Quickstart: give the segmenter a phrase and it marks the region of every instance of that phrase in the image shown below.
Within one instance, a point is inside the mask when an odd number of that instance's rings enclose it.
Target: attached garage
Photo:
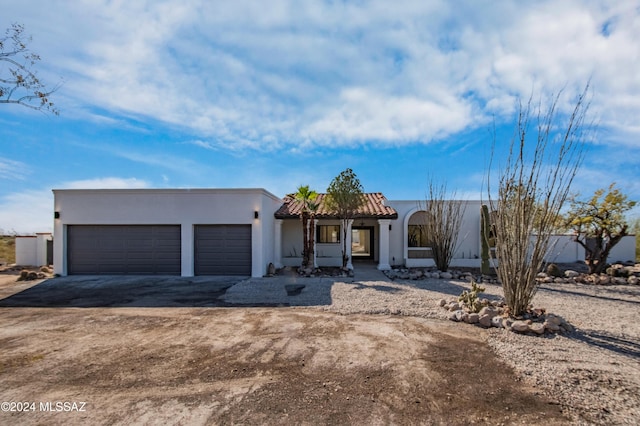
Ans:
[[[67,230],[67,244],[68,274],[126,274],[143,275],[152,274],[181,275],[181,230],[180,225],[68,225]]]
[[[194,231],[195,264],[194,269],[195,275],[243,275],[252,276],[252,232],[251,225],[196,225]]]
[[[54,190],[54,234],[61,237],[54,238],[54,272],[63,276],[71,274],[168,274],[188,277],[199,275],[234,275],[260,277],[265,274],[270,263],[276,264],[276,220],[273,214],[282,203],[281,199],[263,189],[257,188],[239,189],[182,188],[178,189],[68,189]]]

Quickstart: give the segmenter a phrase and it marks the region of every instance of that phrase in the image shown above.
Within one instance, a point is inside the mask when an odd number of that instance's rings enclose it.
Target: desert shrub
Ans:
[[[481,287],[475,281],[471,281],[471,290],[464,290],[460,296],[458,297],[458,301],[462,302],[470,311],[475,313],[479,312],[482,307],[482,305],[478,296],[481,293],[485,291],[485,288]]]

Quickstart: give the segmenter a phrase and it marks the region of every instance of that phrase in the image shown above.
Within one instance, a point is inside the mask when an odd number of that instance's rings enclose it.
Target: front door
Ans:
[[[361,259],[374,259],[374,227],[352,227],[352,256],[354,260]]]

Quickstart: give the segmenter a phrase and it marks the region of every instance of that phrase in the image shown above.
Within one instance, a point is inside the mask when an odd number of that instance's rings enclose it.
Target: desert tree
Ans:
[[[51,94],[57,90],[59,86],[49,88],[40,80],[34,67],[41,59],[39,55],[30,51],[28,45],[32,39],[24,35],[24,26],[14,23],[0,39],[0,104],[12,104],[21,105],[36,110],[50,112],[56,115],[59,113],[50,98]]]
[[[425,213],[422,226],[429,242],[435,263],[437,268],[442,271],[447,271],[457,248],[460,244],[458,239],[467,204],[465,201],[455,200],[455,192],[449,193],[445,183],[437,183],[430,179],[428,185],[426,199],[424,206],[420,206]]]
[[[327,209],[337,215],[342,222],[343,237],[342,240],[342,250],[343,268],[348,265],[349,257],[347,254],[347,234],[349,221],[353,219],[359,209],[364,203],[363,187],[352,169],[347,168],[332,180],[327,190],[327,195],[325,204]]]
[[[302,267],[305,268],[313,265],[313,236],[315,217],[314,213],[318,210],[315,201],[318,195],[315,190],[310,189],[309,185],[302,185],[297,188],[297,191],[294,195],[295,200],[300,203],[301,209],[300,215],[303,229],[303,242]]]
[[[629,235],[629,227],[624,214],[635,206],[636,202],[629,199],[612,183],[607,190],[598,188],[590,199],[585,201],[573,199],[569,210],[566,215],[566,223],[576,233],[576,240],[586,251],[586,261],[590,273],[600,273],[604,271],[611,249],[624,237]]]
[[[550,237],[557,225],[557,219],[570,193],[570,188],[584,156],[585,139],[592,128],[587,122],[589,84],[577,98],[568,114],[561,113],[558,108],[562,92],[550,98],[548,107],[542,107],[542,101],[534,102],[532,95],[526,103],[519,102],[516,116],[515,131],[504,152],[506,157],[497,168],[497,189],[492,186],[492,173],[497,154],[503,154],[494,137],[494,141],[487,181],[487,190],[493,225],[497,262],[496,271],[502,286],[506,302],[512,314],[518,316],[527,310],[537,290],[536,276],[543,267],[549,247]]]

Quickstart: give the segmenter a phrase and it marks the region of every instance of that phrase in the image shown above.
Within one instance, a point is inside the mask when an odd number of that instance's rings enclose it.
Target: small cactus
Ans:
[[[485,288],[479,286],[475,281],[471,281],[471,291],[464,290],[460,296],[458,297],[458,301],[462,302],[471,312],[475,313],[479,312],[482,307],[482,304],[478,296],[481,293],[485,291]]]

